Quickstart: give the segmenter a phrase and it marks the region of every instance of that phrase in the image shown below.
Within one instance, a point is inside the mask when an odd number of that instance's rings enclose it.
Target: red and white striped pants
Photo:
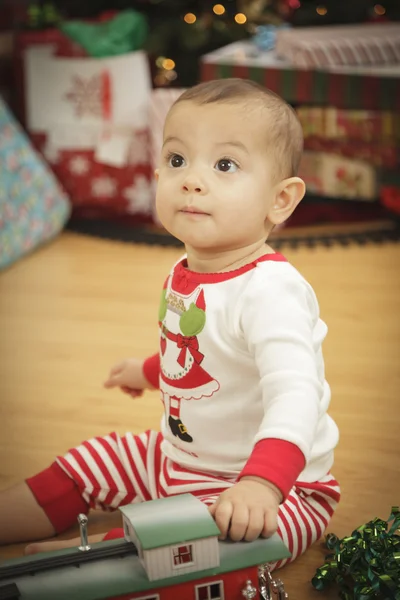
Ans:
[[[191,493],[208,505],[213,503],[221,493],[235,483],[235,478],[224,478],[185,469],[164,456],[160,447],[163,435],[154,431],[148,431],[138,435],[127,433],[124,437],[114,433],[107,436],[94,438],[69,451],[66,455],[57,459],[58,467],[57,476],[49,475],[50,469],[27,481],[42,507],[50,507],[48,514],[59,531],[71,525],[82,510],[82,499],[85,507],[106,510],[113,510],[122,505],[150,500],[183,493]],[[318,481],[311,483],[297,482],[279,508],[278,521],[278,532],[292,554],[292,558],[281,561],[273,566],[280,567],[299,556],[313,543],[322,536],[340,498],[340,489],[336,480],[329,474]],[[79,489],[81,504],[74,507],[61,491],[65,482],[60,483],[60,479],[65,478]],[[63,510],[62,527],[55,524]],[[65,521],[66,510],[70,513],[69,522]]]

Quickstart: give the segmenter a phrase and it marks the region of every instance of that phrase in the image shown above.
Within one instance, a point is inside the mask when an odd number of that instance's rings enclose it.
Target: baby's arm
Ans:
[[[313,444],[318,423],[322,392],[322,385],[319,378],[313,332],[318,316],[318,307],[311,289],[298,275],[285,269],[282,279],[278,270],[276,279],[263,280],[263,271],[258,272],[247,291],[241,298],[241,327],[246,344],[253,356],[259,372],[264,408],[264,416],[254,441],[253,451],[234,486],[222,494],[211,510],[224,537],[228,533],[234,539],[253,539],[259,535],[270,535],[277,529],[278,504],[285,500],[306,464]]]

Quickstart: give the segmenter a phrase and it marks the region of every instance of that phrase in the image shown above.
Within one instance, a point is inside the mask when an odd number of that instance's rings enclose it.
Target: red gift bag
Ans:
[[[93,58],[85,56],[85,51],[57,29],[18,33],[16,43],[16,64],[19,104],[19,116],[35,146],[44,156],[70,197],[74,216],[84,217],[125,219],[133,222],[153,220],[154,191],[149,128],[149,105],[151,94],[151,82],[147,55],[141,51],[108,58]]]

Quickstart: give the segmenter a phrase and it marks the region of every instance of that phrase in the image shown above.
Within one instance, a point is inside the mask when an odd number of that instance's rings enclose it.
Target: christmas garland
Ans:
[[[376,518],[355,530],[350,536],[339,539],[335,534],[328,534],[326,538],[326,547],[333,552],[326,556],[326,563],[318,569],[312,580],[313,587],[319,591],[325,590],[334,583],[339,587],[339,597],[343,600],[400,600],[400,508],[396,505],[387,521]]]

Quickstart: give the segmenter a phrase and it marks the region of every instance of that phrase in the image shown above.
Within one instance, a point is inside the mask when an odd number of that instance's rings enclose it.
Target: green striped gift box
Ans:
[[[201,63],[201,80],[206,81],[230,77],[247,78],[253,80],[270,89],[292,104],[300,104],[304,103],[322,106],[334,106],[345,109],[387,110],[400,111],[400,67],[398,67],[398,75],[388,74],[388,70],[382,69],[385,74],[380,74],[377,69],[358,68],[352,72],[348,69],[340,71],[312,70],[292,68],[286,63],[264,66],[260,65],[261,60],[252,60],[251,55],[245,56],[244,60],[237,51],[238,46],[236,42],[235,49],[229,56],[229,46],[222,49],[227,54],[215,52],[204,56]],[[245,49],[249,47],[247,42],[242,42]],[[235,61],[235,55],[240,57]]]

